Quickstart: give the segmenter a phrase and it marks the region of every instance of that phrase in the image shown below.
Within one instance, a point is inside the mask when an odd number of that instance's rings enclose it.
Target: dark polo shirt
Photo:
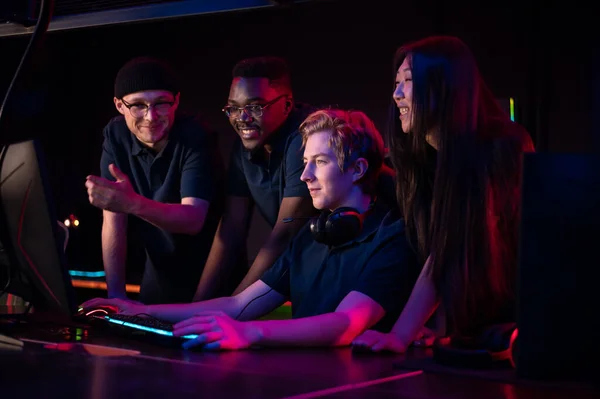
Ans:
[[[233,148],[228,169],[227,190],[227,195],[251,198],[259,212],[271,226],[275,225],[282,200],[286,197],[310,197],[307,185],[299,179],[304,169],[303,158],[302,139],[298,131],[298,127],[311,112],[316,109],[306,105],[297,104],[284,124],[270,137],[268,142],[272,147],[272,151],[269,156],[265,155],[261,147],[260,151],[250,152],[243,147],[241,139],[237,138]]]
[[[361,292],[380,304],[386,310],[386,316],[373,328],[382,331],[389,331],[395,322],[408,299],[420,271],[419,265],[406,240],[403,220],[396,216],[396,212],[387,213],[387,207],[379,201],[374,210],[366,219],[361,234],[353,241],[334,247],[319,243],[314,240],[308,224],[298,233],[286,251],[271,268],[260,279],[292,302],[292,318],[308,317],[333,312],[347,295],[352,291]]]
[[[153,200],[164,203],[180,204],[183,197],[194,197],[206,200],[211,204],[203,228],[197,235],[176,234],[168,232],[136,217],[129,217],[129,236],[140,240],[146,251],[147,259],[141,285],[140,300],[145,303],[170,303],[191,301],[197,287],[222,211],[224,192],[222,184],[224,173],[219,156],[216,135],[205,129],[195,117],[177,115],[165,148],[157,154],[143,146],[129,130],[122,116],[112,119],[105,128],[101,168],[102,177],[115,181],[108,169],[108,165],[113,163],[128,176],[136,193]]]

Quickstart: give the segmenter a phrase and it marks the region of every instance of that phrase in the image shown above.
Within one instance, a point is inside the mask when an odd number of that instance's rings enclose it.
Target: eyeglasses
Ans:
[[[239,118],[243,110],[248,116],[255,118],[260,117],[263,115],[264,110],[275,103],[280,99],[287,96],[283,94],[270,101],[265,104],[251,104],[241,107],[230,105],[225,106],[222,110],[229,118]]]
[[[168,115],[171,109],[175,102],[159,102],[150,105],[142,103],[135,103],[131,104],[127,102],[123,99],[120,99],[123,103],[129,110],[131,114],[134,118],[142,118],[146,116],[150,108],[153,108],[157,115],[162,116]]]

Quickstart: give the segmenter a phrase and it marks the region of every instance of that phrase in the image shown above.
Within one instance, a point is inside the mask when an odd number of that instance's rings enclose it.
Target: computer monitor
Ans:
[[[3,270],[0,275],[6,281],[0,281],[0,294],[4,291],[20,296],[31,303],[36,313],[40,313],[69,316],[75,313],[77,304],[67,267],[60,235],[60,229],[54,209],[41,148],[37,141],[25,141],[0,147],[0,241],[4,249],[5,257],[5,264],[0,266]]]
[[[516,355],[516,370],[518,375],[525,378],[579,378],[596,380],[600,367],[600,281],[600,256],[598,252],[600,245],[600,155],[587,154],[535,153],[524,156],[519,258],[517,323],[519,328],[518,349]]]

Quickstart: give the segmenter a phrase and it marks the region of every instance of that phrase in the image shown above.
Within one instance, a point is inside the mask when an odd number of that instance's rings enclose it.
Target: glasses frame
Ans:
[[[251,118],[256,118],[260,117],[264,114],[264,110],[270,106],[274,104],[280,99],[286,97],[287,99],[287,94],[281,94],[272,100],[264,104],[249,104],[241,107],[230,105],[225,106],[222,110],[228,118],[239,118],[242,114],[243,111],[246,115]],[[255,115],[248,110],[249,106],[255,107],[259,107],[259,113]],[[231,109],[234,108],[240,111],[238,116],[233,116]]]
[[[122,98],[120,100],[125,106],[129,111],[131,116],[134,118],[139,119],[146,117],[150,109],[151,108],[155,108],[157,104],[154,104],[146,105],[148,104],[143,104],[145,107],[145,111],[142,116],[138,116],[134,115],[131,109],[131,107],[140,105],[140,103],[129,103]],[[158,112],[156,113],[160,116],[166,116],[171,110],[171,109],[175,103],[175,101],[162,101],[158,103],[159,104],[169,104],[169,110],[164,114]]]

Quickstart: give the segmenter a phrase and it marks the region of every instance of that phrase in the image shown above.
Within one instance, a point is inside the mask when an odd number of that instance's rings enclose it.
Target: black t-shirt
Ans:
[[[251,152],[244,148],[240,139],[235,142],[231,156],[228,171],[227,195],[251,198],[262,216],[272,227],[276,223],[281,203],[284,197],[310,197],[307,185],[300,180],[304,167],[303,159],[302,140],[298,128],[304,120],[314,109],[306,105],[297,104],[295,108],[286,121],[269,139],[272,150],[267,160],[261,151]]]
[[[102,177],[115,181],[108,169],[109,164],[113,163],[128,176],[135,192],[157,202],[180,204],[183,197],[194,197],[206,200],[211,204],[203,228],[197,235],[176,234],[168,232],[136,217],[129,217],[129,235],[134,234],[139,237],[146,251],[147,259],[141,286],[140,300],[146,303],[170,303],[191,301],[195,292],[221,216],[224,199],[223,177],[224,171],[219,155],[219,151],[215,134],[205,129],[197,119],[189,116],[177,115],[165,148],[157,154],[144,147],[129,130],[122,116],[114,118],[105,128],[101,168]]]
[[[382,331],[389,331],[397,319],[411,292],[420,271],[417,261],[405,238],[403,220],[397,217],[396,212],[387,213],[387,208],[379,203],[371,214],[367,216],[361,234],[354,240],[336,247],[330,247],[315,241],[307,224],[296,236],[287,250],[269,270],[260,279],[292,302],[292,318],[308,317],[333,312],[345,297],[352,291],[358,291],[374,300],[385,309],[387,315],[373,328]]]

